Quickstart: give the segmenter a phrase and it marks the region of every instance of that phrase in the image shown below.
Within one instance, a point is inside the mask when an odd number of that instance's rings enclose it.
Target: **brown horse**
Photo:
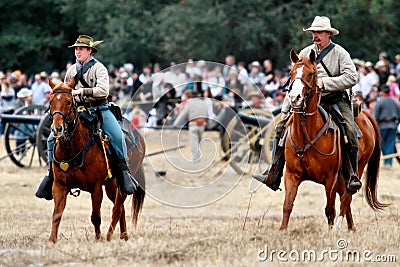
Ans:
[[[91,222],[94,226],[96,240],[101,238],[100,226],[101,222],[101,205],[103,197],[103,184],[108,197],[114,204],[112,212],[112,220],[107,235],[107,241],[111,239],[118,220],[120,224],[120,238],[125,240],[129,238],[127,232],[124,203],[127,195],[120,195],[115,179],[110,179],[107,164],[105,151],[102,145],[95,139],[91,130],[85,126],[80,118],[81,108],[78,108],[77,103],[71,93],[75,82],[73,77],[69,84],[60,83],[56,85],[49,79],[49,83],[52,89],[50,101],[50,112],[53,119],[51,129],[56,139],[53,164],[54,180],[52,191],[54,202],[54,210],[52,220],[52,228],[49,241],[56,243],[60,221],[66,205],[67,196],[71,189],[78,188],[91,194],[92,206]],[[144,187],[145,183],[144,178],[143,161],[145,154],[145,146],[144,139],[137,129],[133,130],[137,132],[139,142],[128,154],[128,164],[130,171],[140,186],[132,198],[132,221],[135,228],[143,203],[145,194]]]
[[[300,183],[305,180],[311,180],[325,186],[327,201],[325,212],[330,228],[333,226],[335,217],[335,204],[336,192],[340,197],[340,213],[334,229],[339,229],[345,215],[349,230],[355,230],[350,206],[352,199],[352,194],[347,194],[343,175],[341,171],[342,161],[342,156],[340,142],[340,133],[337,128],[331,129],[329,116],[326,120],[318,110],[321,93],[316,84],[317,78],[316,54],[313,49],[308,58],[301,58],[291,49],[290,58],[294,64],[290,73],[290,89],[289,96],[293,113],[287,124],[288,130],[285,146],[286,169],[284,174],[285,188],[285,197],[283,209],[283,217],[280,229],[282,230],[287,228],[293,205]],[[358,172],[361,176],[367,164],[368,164],[364,185],[366,199],[370,207],[374,210],[379,210],[387,206],[377,200],[377,186],[380,158],[380,135],[376,120],[368,113],[363,111],[354,119],[362,132],[362,136],[359,140],[359,159]]]

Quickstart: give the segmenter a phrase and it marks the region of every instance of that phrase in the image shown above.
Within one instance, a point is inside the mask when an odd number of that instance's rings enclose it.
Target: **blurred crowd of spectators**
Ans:
[[[151,116],[154,124],[164,123],[170,111],[179,112],[178,103],[185,101],[187,91],[195,91],[200,96],[214,99],[210,116],[214,116],[222,107],[218,105],[227,105],[235,109],[239,109],[244,105],[271,110],[280,107],[285,95],[284,87],[289,76],[290,65],[281,70],[274,68],[272,61],[266,58],[263,62],[255,61],[248,63],[237,61],[234,56],[228,55],[223,63],[209,62],[203,60],[195,61],[191,59],[182,64],[172,63],[163,69],[159,64],[149,64],[140,69],[135,68],[132,63],[127,63],[120,67],[108,66],[110,81],[110,99],[120,105],[130,120],[136,124],[141,125],[149,122]],[[1,87],[1,112],[10,114],[20,107],[31,104],[40,105],[45,105],[51,92],[47,79],[49,76],[54,82],[63,81],[66,70],[72,63],[68,63],[65,69],[60,71],[54,70],[50,75],[44,71],[29,76],[20,70],[14,70],[0,71]],[[359,72],[359,80],[353,91],[362,102],[364,108],[372,110],[383,85],[387,85],[390,89],[390,94],[398,103],[400,96],[399,86],[400,74],[400,55],[396,55],[392,61],[385,52],[381,52],[375,62],[354,59],[354,63]]]
[[[357,59],[352,59],[359,73],[359,82],[353,87],[353,91],[356,95],[356,97],[362,101],[363,107],[371,111],[374,109],[377,99],[382,91],[383,87],[389,86],[389,95],[398,102],[400,101],[400,92],[399,88],[400,76],[400,54],[397,54],[392,62],[386,52],[381,52],[378,57],[378,61],[374,62]]]

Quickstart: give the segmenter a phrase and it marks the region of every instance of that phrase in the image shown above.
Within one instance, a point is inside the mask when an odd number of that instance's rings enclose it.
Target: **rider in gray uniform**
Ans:
[[[346,89],[352,88],[357,82],[358,78],[358,74],[354,64],[348,52],[342,46],[332,43],[331,36],[339,34],[338,30],[331,27],[330,20],[326,17],[316,16],[310,28],[302,30],[312,33],[313,44],[303,49],[299,54],[300,57],[308,57],[312,49],[316,50],[317,55],[321,53],[330,46],[334,47],[325,55],[319,64],[317,64],[318,74],[317,86],[322,89],[322,96],[321,103],[324,99],[333,98],[343,117],[345,123],[344,127],[347,135],[345,142],[347,155],[350,161],[352,172],[346,184],[348,193],[354,193],[361,188],[361,182],[358,177],[358,142],[354,119]],[[285,129],[285,125],[290,116],[290,104],[288,96],[284,100],[282,108],[282,116],[275,129],[275,137],[273,153],[273,162],[269,170],[262,174],[253,174],[253,178],[262,182],[275,191],[279,188],[283,172],[284,162],[284,139],[281,140],[283,133]]]
[[[136,191],[137,187],[129,172],[126,161],[127,157],[127,150],[124,136],[121,128],[117,120],[111,111],[107,100],[109,93],[109,78],[107,69],[104,65],[93,57],[93,53],[98,52],[96,46],[103,41],[93,41],[92,37],[84,35],[80,35],[74,44],[68,47],[75,49],[76,62],[67,71],[65,78],[65,83],[69,83],[72,77],[75,77],[79,71],[81,79],[76,80],[74,89],[71,94],[79,100],[83,100],[88,107],[89,105],[89,110],[94,112],[96,108],[100,109],[103,118],[102,129],[106,135],[110,136],[110,141],[113,152],[113,172],[116,177],[120,192],[123,194],[132,194]],[[44,177],[36,193],[37,198],[52,199],[52,185],[54,180],[52,166],[54,143],[54,139],[51,133],[48,139],[49,174]]]

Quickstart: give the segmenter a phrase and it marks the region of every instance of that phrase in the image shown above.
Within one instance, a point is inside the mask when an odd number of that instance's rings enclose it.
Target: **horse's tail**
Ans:
[[[137,190],[132,198],[132,221],[134,228],[135,226],[136,228],[137,224],[138,217],[142,209],[145,196],[145,178],[143,164],[138,170],[134,176],[135,179],[139,185]]]
[[[368,204],[374,211],[381,210],[389,205],[381,202],[377,199],[377,185],[379,173],[381,153],[381,138],[379,128],[377,122],[373,116],[368,112],[362,112],[365,114],[373,126],[375,134],[375,144],[373,152],[368,162],[366,176],[365,196]]]

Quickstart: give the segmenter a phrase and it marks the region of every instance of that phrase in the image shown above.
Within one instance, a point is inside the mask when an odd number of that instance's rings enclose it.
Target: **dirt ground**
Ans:
[[[218,134],[207,133],[208,140],[202,148],[205,163],[193,164],[189,161],[190,153],[186,132],[178,140],[173,132],[165,133],[165,139],[160,140],[160,132],[146,132],[147,154],[184,144],[184,148],[145,158],[145,168],[147,183],[147,195],[136,231],[130,223],[130,197],[125,203],[128,214],[127,218],[131,238],[126,242],[119,239],[119,228],[117,228],[112,241],[96,241],[90,219],[91,210],[90,195],[83,191],[79,197],[69,196],[66,209],[61,221],[58,243],[54,245],[47,241],[50,233],[53,202],[35,198],[34,194],[41,179],[46,172],[46,167],[18,168],[8,158],[0,161],[0,266],[257,266],[304,265],[355,266],[361,263],[365,266],[376,266],[377,262],[386,262],[386,266],[400,266],[400,217],[399,213],[400,199],[400,165],[395,161],[392,169],[381,169],[378,191],[379,199],[384,202],[391,202],[390,206],[382,212],[373,212],[366,203],[362,191],[353,197],[352,210],[357,231],[349,232],[344,221],[342,229],[336,232],[328,229],[324,211],[326,201],[323,186],[308,182],[301,184],[287,231],[278,231],[282,215],[284,192],[273,192],[265,187],[257,188],[248,175],[240,176],[228,165],[218,161],[220,157]],[[112,206],[108,199],[104,199],[102,207],[102,236],[108,230]],[[167,172],[164,177],[155,174],[161,170]],[[4,154],[4,145],[1,141],[0,153]],[[220,173],[214,174],[217,167],[223,167]],[[340,208],[338,198],[336,208]]]

